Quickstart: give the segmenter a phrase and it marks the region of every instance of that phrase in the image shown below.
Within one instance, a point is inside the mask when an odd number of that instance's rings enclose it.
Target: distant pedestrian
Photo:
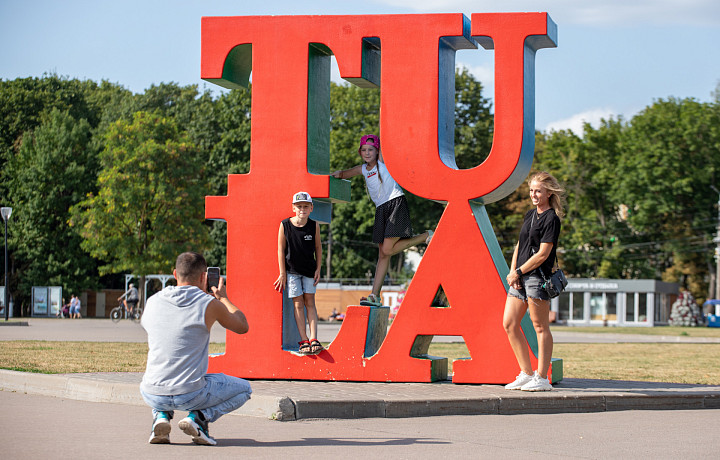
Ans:
[[[70,315],[69,314],[69,304],[66,303],[65,298],[62,298],[62,302],[58,309],[57,314],[56,312],[56,317],[63,318]]]
[[[561,226],[560,219],[563,215],[564,189],[553,176],[545,172],[541,172],[532,176],[529,183],[531,201],[535,207],[526,213],[520,232],[519,240],[515,247],[507,280],[510,287],[506,300],[503,322],[510,343],[520,367],[520,372],[514,381],[504,387],[508,389],[530,391],[547,391],[552,390],[548,373],[553,347],[553,338],[549,328],[550,299],[547,293],[542,287],[544,280],[540,270],[548,276],[552,273]],[[521,321],[528,309],[538,340],[538,368],[533,374],[527,341],[521,329]]]
[[[129,283],[129,288],[123,295],[118,298],[118,301],[123,300],[123,302],[126,312],[132,314],[135,310],[139,301],[139,294],[133,283]]]
[[[76,294],[71,295],[70,308],[70,316],[72,319],[81,318],[81,312],[80,314],[81,306],[81,302],[79,298],[78,298]]]

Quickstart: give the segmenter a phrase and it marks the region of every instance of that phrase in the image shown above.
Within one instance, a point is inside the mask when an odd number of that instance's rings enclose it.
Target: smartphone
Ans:
[[[207,286],[208,284],[207,291],[212,293],[212,287],[219,287],[220,271],[220,267],[208,267],[207,272]]]

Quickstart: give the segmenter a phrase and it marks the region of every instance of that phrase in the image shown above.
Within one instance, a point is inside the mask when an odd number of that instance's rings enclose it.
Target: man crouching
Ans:
[[[217,287],[212,287],[212,295],[207,293],[207,265],[203,255],[191,252],[186,252],[178,256],[173,274],[177,281],[177,286],[169,286],[148,299],[141,323],[148,335],[148,349],[147,367],[140,386],[142,396],[153,412],[153,424],[149,443],[170,443],[171,420],[175,410],[189,411],[189,415],[178,422],[178,426],[195,444],[215,445],[216,441],[209,435],[208,424],[243,405],[250,397],[252,390],[247,380],[221,374],[207,374],[210,330],[216,321],[229,330],[242,335],[249,330],[246,316],[232,304],[228,298],[222,276]]]

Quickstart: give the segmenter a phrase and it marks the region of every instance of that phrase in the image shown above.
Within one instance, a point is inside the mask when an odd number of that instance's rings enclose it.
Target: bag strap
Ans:
[[[543,280],[547,281],[547,279],[542,269],[542,263],[537,269],[539,270]],[[556,252],[555,255],[554,266],[558,268],[559,268],[559,263],[557,255],[557,248],[555,248]],[[537,214],[537,210],[533,214],[531,222],[531,231],[536,219]],[[534,247],[531,246],[531,256],[535,254],[536,251]],[[559,238],[558,241],[559,243]]]
[[[542,263],[541,265],[537,267],[543,279],[543,280],[547,281],[547,278],[544,273],[542,269]],[[559,263],[558,258],[556,252],[554,262],[554,267],[557,267],[559,270]],[[533,256],[536,252],[535,248],[531,246],[531,252]]]

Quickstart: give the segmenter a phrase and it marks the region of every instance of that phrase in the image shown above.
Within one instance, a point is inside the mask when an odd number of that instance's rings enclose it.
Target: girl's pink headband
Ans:
[[[369,145],[373,145],[376,149],[380,150],[380,141],[378,136],[371,134],[367,135],[362,136],[360,143],[360,147],[358,150],[359,153],[362,147],[362,146],[367,144]]]

